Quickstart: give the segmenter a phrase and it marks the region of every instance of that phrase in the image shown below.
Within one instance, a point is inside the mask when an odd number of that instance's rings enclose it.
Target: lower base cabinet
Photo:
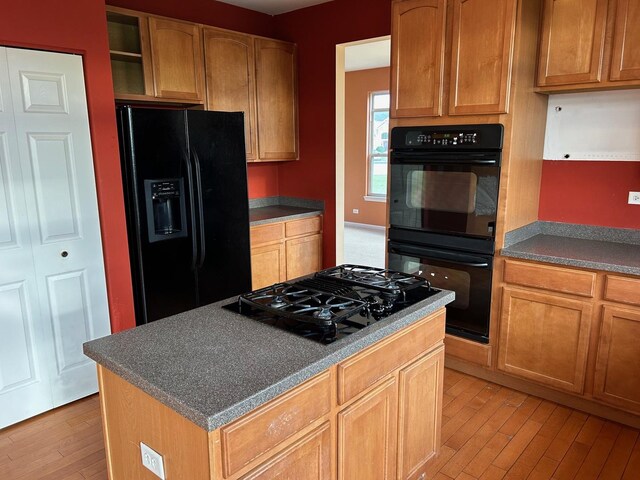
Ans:
[[[234,421],[212,432],[207,432],[104,367],[98,367],[109,476],[110,480],[130,480],[134,478],[153,478],[140,462],[140,442],[144,442],[164,457],[166,477],[174,479],[207,480],[419,480],[424,478],[426,462],[439,450],[443,387],[445,310],[438,311],[363,350]],[[342,380],[342,387],[349,386],[342,397],[338,394]]]
[[[322,257],[322,234],[315,234],[286,241],[286,278],[291,279],[310,274],[322,269],[322,265],[321,261]]]
[[[603,311],[601,333],[599,339],[594,378],[594,397],[614,405],[631,410],[640,412],[640,311],[629,308],[621,308],[610,306],[604,306]]]
[[[286,265],[285,246],[281,243],[268,245],[251,248],[252,289],[262,288],[283,281],[286,277]]]
[[[354,480],[358,479],[379,480],[390,480],[395,479],[396,466],[395,462],[397,418],[398,389],[396,379],[392,377],[338,414],[338,480]]]

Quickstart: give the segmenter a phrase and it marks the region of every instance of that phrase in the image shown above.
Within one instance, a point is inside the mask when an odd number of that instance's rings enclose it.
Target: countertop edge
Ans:
[[[208,416],[173,397],[154,385],[149,381],[127,368],[91,351],[85,345],[83,349],[84,353],[99,364],[143,391],[155,399],[209,432],[227,424],[289,390],[344,359],[439,310],[455,299],[455,293],[448,291],[442,291],[428,299],[426,306],[410,307],[397,319],[389,318],[390,322],[385,325],[381,322],[370,327],[379,327],[368,330],[366,335],[345,344],[342,348],[278,381],[269,387],[251,394],[242,400],[212,415]]]
[[[311,217],[324,214],[323,210],[312,210],[312,211],[287,215],[280,216],[266,219],[256,220],[250,222],[250,226],[257,226],[266,224],[275,223],[293,220]]]
[[[504,257],[537,261],[567,266],[579,268],[585,268],[597,270],[625,274],[636,275],[640,276],[640,268],[622,265],[599,262],[579,259],[540,254],[515,250],[512,248],[518,245],[514,244],[500,251],[500,255]]]

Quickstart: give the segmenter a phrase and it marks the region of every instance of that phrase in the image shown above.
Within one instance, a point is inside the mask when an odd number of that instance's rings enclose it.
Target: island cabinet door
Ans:
[[[380,385],[338,414],[338,480],[391,480],[396,478],[397,404],[397,384],[395,377],[391,377]]]
[[[594,385],[594,396],[599,399],[611,404],[636,412],[640,413],[640,310],[605,306],[603,310],[602,325],[599,341],[595,370]]]
[[[399,372],[399,411],[398,442],[398,480],[417,480],[423,474],[427,461],[436,454],[440,443],[440,433],[442,406],[444,363],[444,347],[441,347],[411,364]]]
[[[331,480],[333,477],[331,469],[331,428],[330,423],[326,422],[317,429],[303,437],[281,453],[245,476],[240,480],[272,480],[276,479],[315,480]]]

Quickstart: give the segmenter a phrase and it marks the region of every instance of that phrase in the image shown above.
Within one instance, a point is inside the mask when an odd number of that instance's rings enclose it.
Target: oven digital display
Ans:
[[[405,140],[405,145],[409,147],[414,146],[432,145],[453,146],[465,144],[474,144],[478,142],[479,138],[477,132],[471,131],[430,132],[423,130],[411,130],[406,133]]]

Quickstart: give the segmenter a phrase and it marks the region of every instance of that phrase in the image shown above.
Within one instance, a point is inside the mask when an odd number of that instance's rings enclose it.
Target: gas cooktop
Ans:
[[[280,283],[238,296],[237,302],[223,307],[253,319],[316,341],[327,344],[338,340],[386,317],[437,293],[424,278],[404,273],[378,268],[347,264],[317,272],[314,276],[297,281]]]

